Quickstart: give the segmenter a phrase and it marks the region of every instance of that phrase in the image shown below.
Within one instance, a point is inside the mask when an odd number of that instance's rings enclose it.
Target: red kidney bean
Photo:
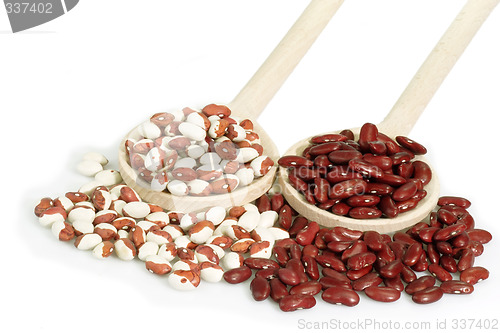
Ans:
[[[372,272],[367,274],[352,282],[352,288],[357,291],[361,291],[369,287],[376,286],[377,286],[383,282],[382,278],[376,273]]]
[[[356,219],[373,219],[378,218],[382,216],[382,211],[376,208],[370,207],[355,207],[350,210],[349,211],[349,216]]]
[[[468,234],[471,241],[476,241],[482,243],[480,244],[485,244],[491,241],[492,237],[491,233],[485,230],[481,229],[473,229],[468,231]]]
[[[443,292],[440,287],[436,286],[434,286],[417,292],[412,295],[412,299],[415,303],[420,304],[427,304],[435,302],[441,299],[443,295]]]
[[[313,193],[315,198],[319,203],[323,203],[327,201],[328,201],[329,198],[330,184],[326,179],[318,177],[314,179],[315,188],[314,186]]]
[[[336,253],[340,253],[342,252],[351,246],[354,243],[351,241],[332,241],[327,243],[327,248],[331,251]]]
[[[324,210],[329,210],[336,204],[340,202],[340,199],[330,199],[325,202],[321,203],[318,204],[317,207]]]
[[[456,248],[465,247],[470,243],[470,239],[467,231],[465,231],[451,239],[451,245]]]
[[[371,252],[366,252],[362,253],[356,254],[348,258],[347,262],[347,266],[351,269],[354,270],[358,270],[363,268],[364,267],[371,265],[375,262],[377,258],[375,254]]]
[[[388,195],[385,195],[381,197],[378,207],[383,214],[383,215],[389,218],[393,218],[399,215],[399,209],[392,198]]]
[[[437,212],[437,218],[439,222],[449,225],[456,223],[458,219],[458,217],[451,212],[445,209],[439,209]]]
[[[437,212],[431,212],[429,215],[429,225],[430,227],[434,227],[441,228],[442,226],[442,224],[438,221],[437,216]]]
[[[291,173],[295,176],[306,182],[314,179],[321,176],[320,170],[303,167],[299,167],[301,168],[295,168],[289,171]]]
[[[377,141],[377,140],[379,133],[377,128],[375,124],[370,123],[366,123],[361,127],[360,131],[358,143],[363,151],[368,151],[369,147],[368,143],[373,141]]]
[[[256,276],[252,281],[250,285],[250,289],[254,300],[258,301],[262,301],[266,299],[270,296],[271,290],[270,284],[269,283],[266,279],[262,277]]]
[[[342,272],[346,271],[346,268],[344,264],[340,259],[322,254],[315,257],[316,262],[323,267],[328,267],[340,272]]]
[[[309,222],[307,219],[301,216],[299,216],[295,218],[291,226],[288,231],[290,236],[291,237],[295,237],[298,232],[306,226]]]
[[[442,196],[444,197],[440,197],[437,204],[440,206],[449,205],[453,205],[461,207],[465,209],[469,208],[471,206],[471,202],[468,200],[464,198],[455,196]]]
[[[427,153],[427,149],[422,145],[413,140],[410,139],[404,136],[396,136],[395,138],[398,143],[405,148],[409,150],[413,153],[417,155],[422,155]]]
[[[464,232],[467,228],[465,224],[459,222],[454,224],[447,227],[441,229],[434,233],[433,238],[434,241],[446,241]]]
[[[320,228],[318,223],[314,221],[311,221],[310,223],[297,233],[296,238],[296,242],[301,245],[303,246],[311,244],[319,231]]]
[[[285,249],[289,249],[292,244],[297,244],[296,241],[290,238],[283,238],[285,239],[277,240],[275,243],[275,247],[282,247]]]
[[[262,196],[257,199],[256,198],[255,204],[257,207],[260,213],[264,212],[265,211],[271,210],[271,203],[269,197],[266,195],[262,195]]]
[[[431,181],[432,177],[432,172],[428,164],[422,161],[414,161],[413,163],[414,169],[414,173],[413,177],[420,180],[424,186],[425,185],[426,185]]]
[[[278,277],[277,274],[278,269],[272,268],[266,268],[268,269],[263,269],[259,270],[255,273],[255,277],[259,276],[264,278],[268,280],[274,279],[274,278]]]
[[[326,155],[319,155],[314,158],[314,165],[322,170],[326,170],[325,171],[330,168],[334,166],[333,165]]]
[[[362,159],[369,163],[376,166],[385,171],[391,169],[393,165],[393,162],[391,158],[387,156],[376,155],[370,154],[365,154]]]
[[[396,202],[396,206],[397,206],[400,213],[403,213],[413,209],[416,207],[419,201],[420,200],[412,198],[404,201]]]
[[[424,290],[435,285],[436,280],[435,277],[428,275],[424,275],[426,276],[422,276],[408,284],[405,289],[406,293],[412,295],[417,292]]]
[[[414,199],[418,201],[419,201],[426,197],[427,195],[427,191],[423,190],[418,190],[416,194],[411,198]]]
[[[322,271],[323,276],[332,278],[340,282],[340,283],[349,284],[350,284],[350,280],[346,275],[336,271],[330,268],[323,268]]]
[[[298,259],[300,260],[302,256],[302,253],[301,248],[299,244],[294,244],[292,245],[291,245],[288,252],[289,252],[290,259]]]
[[[348,228],[337,226],[332,229],[334,232],[335,233],[341,235],[345,237],[349,240],[354,240],[352,241],[358,240],[363,236],[363,232],[362,231],[354,230]]]
[[[379,133],[377,139],[385,143],[385,144],[387,148],[387,153],[388,155],[392,155],[400,151],[401,151],[401,147],[392,139],[386,135],[382,133]]]
[[[439,280],[443,282],[445,281],[449,281],[453,279],[452,275],[446,270],[442,267],[437,264],[430,264],[428,268],[429,272]]]
[[[347,283],[343,281],[340,281],[334,278],[326,276],[325,276],[321,278],[320,277],[319,282],[322,286],[322,290],[332,287],[340,287],[349,289],[353,289],[350,283]]]
[[[451,273],[454,273],[458,271],[457,263],[456,262],[454,258],[450,255],[444,255],[440,257],[439,262],[440,266],[442,267],[446,270]]]
[[[311,143],[316,144],[331,142],[344,141],[345,141],[349,138],[347,136],[342,134],[327,134],[319,135],[315,136],[310,139]]]
[[[453,253],[453,249],[450,243],[449,243],[445,241],[439,241],[435,243],[436,249],[439,252],[443,254],[451,254]]]
[[[384,244],[384,243],[380,234],[376,231],[366,231],[364,234],[363,239],[367,246],[371,250],[376,252],[381,250]]]
[[[406,233],[416,240],[419,238],[418,233],[423,229],[429,227],[429,226],[425,221],[424,223],[423,221],[416,224],[406,231]]]
[[[471,294],[474,290],[474,288],[472,284],[466,282],[454,280],[450,280],[452,281],[446,281],[441,284],[440,287],[443,292],[449,294]]]
[[[404,282],[409,283],[410,283],[416,280],[417,278],[416,274],[414,273],[412,269],[407,266],[403,265],[401,272],[401,277]]]
[[[382,196],[391,194],[394,190],[395,189],[391,186],[387,184],[377,183],[368,183],[367,185],[366,192],[367,194],[371,194],[378,195]]]
[[[397,170],[397,174],[402,177],[407,179],[412,177],[414,170],[413,164],[409,162],[405,162],[407,163],[402,163],[398,165]]]
[[[413,182],[408,182],[395,190],[392,195],[392,199],[396,201],[405,201],[409,199],[415,195],[418,189],[416,184]]]
[[[344,216],[348,214],[351,208],[350,206],[345,203],[341,202],[338,203],[332,206],[331,210],[332,212],[333,213],[337,215]]]
[[[484,249],[484,247],[480,242],[476,241],[470,241],[467,247],[467,248],[471,249],[476,257],[481,255],[483,253]]]
[[[278,271],[278,276],[279,278],[284,284],[292,286],[299,285],[300,281],[299,277],[296,271],[295,271],[290,268],[280,268]]]
[[[480,281],[483,280],[487,279],[489,276],[489,271],[483,267],[477,266],[475,267],[471,267],[460,272],[460,280],[474,285],[475,284]]]
[[[427,247],[427,257],[428,257],[431,264],[435,264],[439,263],[440,258],[440,254],[439,253],[436,249],[434,245],[435,244],[428,244]]]
[[[290,259],[285,267],[293,270],[297,273],[299,280],[300,283],[308,281],[308,277],[306,273],[305,272],[305,268],[303,265],[301,260],[297,259]]]
[[[332,166],[330,171],[327,173],[325,178],[332,184],[334,184],[345,181],[349,180],[358,179],[362,179],[363,177],[362,175],[350,169],[346,166],[338,165],[340,166]]]
[[[272,251],[274,256],[274,257],[280,266],[284,267],[286,264],[290,259],[288,253],[285,248],[279,246],[275,246]]]
[[[396,256],[394,252],[392,250],[389,245],[385,243],[384,245],[383,243],[382,249],[379,251],[377,253],[378,258],[388,263],[393,261],[396,260]]]
[[[315,145],[310,149],[308,153],[311,155],[315,156],[320,155],[327,155],[333,151],[338,150],[342,148],[342,144],[339,142],[326,142],[328,143],[324,143],[316,145]]]
[[[393,165],[399,165],[403,163],[407,163],[411,161],[414,157],[414,154],[410,152],[406,151],[401,151],[399,152],[394,154],[390,156],[393,162]]]
[[[386,287],[392,288],[397,290],[400,292],[404,291],[404,285],[400,277],[398,276],[391,278],[384,278],[383,281]]]
[[[406,250],[407,244],[400,241],[392,241],[388,243],[387,243],[395,255],[395,259],[402,259],[404,254]]]
[[[373,286],[365,289],[364,290],[365,294],[372,299],[381,302],[393,302],[399,299],[401,294],[402,293],[397,290],[392,288],[386,287]]]
[[[341,198],[347,198],[354,195],[365,193],[367,185],[366,181],[359,179],[352,179],[350,180],[346,180],[336,184],[331,187],[330,194],[330,199]]]
[[[274,194],[271,198],[271,209],[277,212],[279,212],[279,211],[284,204],[285,202],[283,195],[280,193],[276,193],[278,194]]]
[[[387,148],[384,142],[380,141],[370,141],[372,142],[368,142],[369,151],[374,154],[379,155],[385,155],[387,151]]]
[[[313,192],[313,190],[312,188],[308,186],[306,190],[302,192],[306,201],[312,205],[317,205],[317,202]]]
[[[282,311],[287,312],[293,311],[301,309],[307,309],[311,308],[316,305],[316,300],[314,296],[306,295],[289,295],[282,298],[279,302],[279,306]]]
[[[327,241],[324,240],[322,234],[323,236],[322,230],[325,231],[328,229],[321,229],[314,241],[314,247],[315,245],[318,249],[323,250],[327,248]]]
[[[346,136],[347,139],[350,140],[354,140],[354,133],[349,129],[345,129],[347,130],[342,130],[339,134]]]
[[[400,242],[404,244],[410,245],[414,243],[418,243],[419,242],[409,235],[403,232],[396,232],[393,236],[393,240],[396,241]]]
[[[354,195],[356,196],[349,197],[346,201],[347,204],[352,207],[369,207],[377,205],[380,201],[380,197],[373,195]]]
[[[469,249],[464,249],[461,251],[461,255],[459,260],[457,264],[458,271],[463,271],[473,266],[475,259],[474,253]]]
[[[323,291],[322,296],[321,296],[323,300],[329,303],[335,304],[339,304],[352,307],[358,304],[360,300],[358,293],[352,290],[340,287],[332,287]]]
[[[428,228],[421,229],[418,233],[419,238],[424,242],[426,243],[430,243],[432,242],[434,233],[441,229],[437,227],[426,227]]]
[[[406,183],[407,181],[405,178],[398,175],[390,174],[384,174],[381,178],[377,179],[378,182],[392,186],[400,186]]]
[[[422,272],[427,270],[429,265],[428,261],[427,260],[427,256],[425,251],[423,251],[421,256],[415,265],[412,266],[412,269],[417,272]]]
[[[366,177],[371,178],[381,178],[384,174],[383,170],[377,166],[369,163],[362,159],[358,158],[349,161],[348,165],[350,169],[363,175]]]
[[[311,244],[304,246],[302,250],[303,256],[309,256],[314,258],[319,254],[319,250],[315,245]]]
[[[298,177],[295,173],[291,172],[288,175],[288,179],[290,183],[297,191],[302,192],[306,192],[308,189],[308,185],[305,181]]]
[[[389,278],[393,278],[399,276],[400,273],[403,267],[403,262],[402,264],[401,260],[397,259],[387,264],[379,269],[379,273],[382,277]]]
[[[309,277],[312,280],[316,280],[320,277],[318,265],[316,261],[313,257],[303,254],[302,258],[302,262],[305,270],[305,272]]]
[[[321,292],[322,288],[322,284],[316,281],[308,281],[303,283],[302,283],[291,288],[289,292],[292,295],[298,294],[303,295],[309,295],[313,296]]]
[[[362,153],[356,150],[337,150],[328,154],[328,159],[333,163],[338,165],[339,164],[348,164],[350,160],[354,159],[355,158],[360,158],[362,157]]]
[[[234,284],[242,283],[250,278],[252,274],[252,272],[250,268],[246,266],[242,266],[237,268],[236,268],[226,271],[223,275],[224,280],[229,283]]]
[[[422,244],[418,243],[412,243],[408,248],[403,256],[402,260],[404,264],[408,266],[412,266],[415,265],[421,256],[423,252]]]
[[[278,214],[279,214],[278,221],[279,226],[286,230],[287,230],[291,227],[292,221],[292,210],[290,206],[286,204],[281,208],[281,209]]]
[[[260,269],[258,270],[271,268],[275,269],[280,267],[278,263],[275,261],[270,259],[260,258],[246,258],[244,261],[244,265],[245,265],[252,269]]]
[[[347,270],[346,275],[351,281],[354,281],[372,272],[373,266],[374,265],[370,265],[358,270]]]
[[[283,167],[287,168],[292,167],[298,167],[302,166],[305,167],[311,167],[315,164],[310,160],[306,158],[300,156],[290,155],[289,155],[281,157],[278,161],[278,164]]]
[[[361,240],[358,240],[353,242],[351,246],[344,251],[341,256],[341,260],[346,262],[348,258],[356,254],[367,252],[367,246],[365,242]]]
[[[271,288],[270,296],[275,302],[279,302],[284,297],[289,295],[288,289],[287,289],[286,285],[281,282],[278,278],[273,278],[275,279],[271,279],[269,283]]]

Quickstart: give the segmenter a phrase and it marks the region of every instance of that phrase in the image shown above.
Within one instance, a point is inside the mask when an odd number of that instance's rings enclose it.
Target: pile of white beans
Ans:
[[[98,153],[87,153],[76,168],[82,174],[94,178],[75,192],[69,192],[57,198],[42,198],[35,208],[35,213],[41,225],[52,230],[55,237],[62,241],[73,241],[77,249],[91,252],[97,258],[108,258],[114,253],[120,260],[132,260],[136,258],[144,262],[147,270],[155,274],[166,276],[170,285],[179,290],[194,290],[202,281],[217,282],[221,280],[225,271],[242,266],[245,258],[270,258],[274,242],[289,237],[288,231],[274,226],[278,218],[278,214],[271,210],[260,213],[255,204],[233,207],[227,210],[222,207],[213,207],[203,212],[186,214],[178,211],[165,211],[157,205],[144,202],[133,189],[122,183],[122,179],[118,171],[104,168],[108,162],[107,158]]]

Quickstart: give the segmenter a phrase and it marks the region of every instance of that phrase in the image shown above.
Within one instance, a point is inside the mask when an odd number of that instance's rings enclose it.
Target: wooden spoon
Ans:
[[[425,61],[384,120],[377,126],[380,132],[384,133],[393,138],[398,135],[406,136],[412,129],[419,117],[438,89],[441,84],[482,24],[500,0],[469,0],[462,9]],[[309,204],[302,195],[295,190],[288,181],[288,171],[284,168],[279,168],[278,177],[284,196],[290,205],[298,212],[307,218],[327,227],[342,226],[358,230],[374,230],[386,233],[403,229],[423,220],[432,210],[436,205],[439,195],[439,182],[433,169],[433,178],[430,183],[426,185],[427,196],[419,202],[418,206],[412,210],[399,214],[396,218],[356,219],[337,215]],[[291,146],[284,155],[300,155],[309,144],[310,137]],[[359,135],[359,127],[353,130],[357,139]],[[417,157],[416,160],[426,160],[421,157]]]
[[[308,6],[263,64],[236,97],[228,105],[233,114],[253,121],[255,131],[259,134],[265,155],[270,156],[275,162],[279,157],[279,152],[274,143],[260,125],[255,120],[260,114],[311,46],[341,5],[344,0],[312,0]],[[159,192],[151,190],[148,184],[139,178],[129,164],[124,144],[127,138],[140,138],[138,128],[134,128],[125,138],[119,148],[119,166],[121,174],[126,184],[134,189],[145,201],[159,205],[168,210],[179,210],[185,212],[197,211],[214,206],[228,207],[248,203],[263,195],[272,185],[274,181],[277,167],[275,166],[264,176],[255,180],[249,186],[241,187],[228,194],[211,195],[202,197],[189,196],[176,196],[166,192]]]

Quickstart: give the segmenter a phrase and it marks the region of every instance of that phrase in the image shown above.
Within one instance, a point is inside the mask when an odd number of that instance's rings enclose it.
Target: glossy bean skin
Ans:
[[[292,210],[290,206],[286,204],[280,209],[280,210],[278,214],[278,222],[279,226],[286,230],[287,230],[291,227],[292,221]]]
[[[400,298],[401,292],[395,289],[387,287],[383,287],[374,286],[364,289],[365,294],[372,299],[381,302],[392,302],[396,301]]]
[[[427,259],[427,256],[425,251],[423,251],[421,256],[417,262],[416,264],[411,267],[415,272],[423,272],[427,270],[429,265],[429,263]]]
[[[334,151],[338,150],[342,148],[342,144],[339,142],[326,142],[328,143],[324,143],[313,146],[309,151],[309,154],[313,156],[322,155],[327,155]]]
[[[332,241],[327,243],[327,248],[331,251],[337,253],[342,253],[347,249],[352,246],[353,242],[351,241]]]
[[[335,278],[330,277],[326,276],[324,276],[319,279],[319,283],[321,284],[323,290],[324,290],[331,287],[341,287],[343,288],[352,289],[351,283],[347,282],[338,280]]]
[[[245,265],[252,269],[258,269],[258,270],[271,268],[276,269],[280,267],[278,263],[275,261],[270,259],[260,258],[246,258],[244,261],[244,265]]]
[[[346,201],[347,204],[352,207],[369,207],[377,205],[380,201],[380,197],[373,195],[369,195],[366,194],[362,195],[357,195],[349,197]]]
[[[286,168],[293,167],[301,167],[299,166],[307,167],[311,167],[315,164],[313,162],[308,159],[300,156],[288,155],[289,156],[284,156],[279,159],[278,162],[279,165]]]
[[[299,281],[299,283],[302,283],[308,281],[308,277],[306,273],[305,272],[305,268],[301,260],[299,259],[290,259],[285,267],[291,269],[297,274]]]
[[[342,283],[349,284],[351,283],[350,279],[344,274],[336,271],[330,268],[323,268],[322,272],[323,276],[328,277],[330,277],[337,280]]]
[[[363,239],[367,246],[370,250],[375,251],[379,251],[383,248],[384,243],[381,236],[379,232],[373,231],[366,231],[364,234]]]
[[[377,252],[378,259],[382,260],[387,263],[389,263],[397,259],[395,254],[387,243],[384,243],[382,247],[382,249]]]
[[[278,276],[279,278],[284,284],[292,286],[299,285],[300,281],[298,274],[293,270],[289,268],[280,268],[278,271]]]
[[[403,263],[399,259],[391,262],[380,268],[379,271],[380,275],[385,278],[393,278],[398,277],[403,267]]]
[[[326,179],[318,177],[317,176],[314,180],[314,182],[315,186],[313,190],[313,194],[318,203],[323,203],[327,201],[328,201],[329,197],[330,188],[330,184]]]
[[[460,234],[456,236],[450,240],[452,246],[455,248],[467,247],[468,246],[470,242],[470,238],[467,231],[465,231]]]
[[[361,179],[351,179],[347,180],[335,184],[331,188],[329,196],[330,199],[340,199],[347,198],[354,195],[366,192],[367,182]]]
[[[354,281],[372,272],[373,266],[374,265],[370,265],[358,270],[349,270],[346,272],[346,276],[351,280]]]
[[[272,250],[274,258],[275,258],[278,263],[283,268],[290,259],[287,251],[285,248],[278,246],[274,246],[273,250]]]
[[[309,221],[305,218],[301,216],[297,216],[292,223],[291,227],[288,230],[290,237],[295,237],[300,230],[301,230],[308,225]]]
[[[352,245],[345,250],[344,251],[341,256],[341,260],[345,262],[346,261],[352,256],[356,254],[367,252],[368,249],[365,241],[361,240],[357,240],[352,243]]]
[[[458,271],[462,272],[463,271],[473,266],[475,261],[475,257],[473,251],[469,249],[465,249],[460,252],[462,252],[459,260],[457,264]]]
[[[379,183],[368,183],[366,190],[366,193],[369,194],[379,195],[382,196],[391,194],[394,190],[395,189],[391,186],[387,184]]]
[[[362,159],[369,163],[374,165],[385,171],[391,169],[393,165],[393,161],[390,157],[381,155],[365,154]]]
[[[433,241],[433,235],[441,228],[435,227],[429,227],[422,229],[418,232],[418,236],[423,242],[430,243]]]
[[[462,233],[467,230],[467,226],[462,223],[458,222],[456,223],[451,225],[447,227],[441,229],[435,232],[433,236],[433,240],[436,241],[447,241],[456,236]]]
[[[431,181],[432,177],[432,172],[428,164],[422,161],[415,161],[413,162],[414,170],[414,178],[418,179],[423,183],[421,184],[426,185]]]
[[[250,289],[254,300],[258,301],[262,301],[266,299],[270,296],[271,290],[270,284],[269,284],[268,280],[262,277],[256,276],[252,281],[250,285]]]
[[[276,302],[278,302],[283,298],[289,294],[288,290],[285,284],[284,284],[277,278],[273,278],[275,279],[271,279],[269,283],[271,288],[270,297]]]
[[[223,276],[224,280],[229,283],[232,284],[236,284],[241,283],[247,280],[251,277],[252,273],[251,269],[249,267],[245,266],[240,266],[242,267],[235,268],[225,272]]]
[[[438,251],[436,249],[434,245],[435,244],[428,244],[427,247],[427,256],[431,264],[435,264],[439,263],[440,259],[440,255]]]
[[[481,244],[485,244],[492,240],[492,234],[485,230],[481,229],[473,229],[468,231],[468,234],[471,241],[477,241],[481,243]]]
[[[436,249],[439,252],[443,254],[451,254],[453,253],[453,249],[450,243],[449,243],[445,241],[439,241],[435,243]]]
[[[297,233],[296,238],[296,242],[301,245],[303,246],[311,244],[319,231],[320,227],[318,223],[314,221],[311,221],[310,223]]]
[[[266,280],[270,280],[278,277],[277,273],[278,271],[278,269],[272,268],[266,268],[268,269],[263,269],[259,270],[255,273],[255,277],[257,277],[257,276],[265,278]]]
[[[465,198],[453,196],[443,196],[438,199],[438,206],[451,205],[455,205],[461,207],[465,209],[469,208],[471,206],[471,202]]]
[[[406,293],[412,295],[417,292],[420,291],[424,290],[435,285],[436,279],[432,276],[427,275],[425,276],[420,277],[407,285],[405,289]]]
[[[303,254],[303,258],[305,256],[309,256],[314,258],[319,254],[319,250],[315,245],[311,244],[304,246],[302,250]]]
[[[315,259],[312,257],[308,255],[303,255],[302,258],[303,265],[305,269],[305,273],[308,275],[311,280],[318,280],[320,276],[318,265]]]
[[[322,254],[315,257],[317,263],[323,267],[329,267],[337,271],[342,272],[346,271],[346,268],[344,264],[340,259]]]
[[[418,243],[414,243],[409,246],[404,255],[402,259],[403,263],[408,266],[412,266],[416,264],[423,252],[422,244]]]
[[[383,281],[385,286],[398,290],[400,292],[404,291],[405,286],[404,285],[400,277],[398,276],[391,278],[384,278]]]
[[[399,215],[399,209],[398,207],[392,198],[388,195],[385,195],[381,197],[378,207],[383,214],[383,215],[389,218],[393,218]]]
[[[349,138],[341,133],[339,134],[332,134],[328,134],[318,135],[311,138],[311,143],[317,144],[330,142],[345,141]]]
[[[449,294],[471,294],[474,290],[474,288],[472,284],[466,282],[454,280],[450,280],[450,281],[443,282],[440,286],[443,292]]]
[[[290,259],[298,259],[300,260],[302,256],[302,252],[301,248],[299,244],[294,244],[292,245],[291,245],[288,251],[289,253]]]
[[[357,291],[361,291],[364,290],[369,287],[376,286],[377,286],[383,282],[382,278],[376,273],[375,272],[371,272],[356,280],[352,283],[352,288]]]
[[[404,136],[396,136],[396,140],[400,145],[409,150],[413,153],[417,155],[422,155],[427,153],[427,149],[422,145],[415,141],[408,138]]]
[[[323,291],[322,296],[321,296],[323,300],[329,303],[335,304],[339,304],[351,307],[357,305],[360,300],[358,293],[352,290],[340,287],[330,287]]]
[[[350,269],[357,270],[361,269],[367,266],[371,265],[375,262],[377,258],[375,254],[371,252],[363,252],[365,253],[361,253],[351,256],[347,261],[347,265]]]
[[[348,164],[349,168],[369,178],[381,178],[384,174],[383,170],[377,166],[367,162],[366,161],[359,158],[355,159],[350,160]]]
[[[322,288],[322,284],[316,281],[307,281],[295,286],[290,289],[289,293],[292,295],[298,294],[305,295],[309,295],[313,296],[321,292]]]
[[[475,267],[471,267],[465,270],[460,273],[460,280],[467,283],[473,284],[473,285],[479,282],[479,281],[487,279],[489,276],[489,271],[483,267],[477,266]]]
[[[348,164],[350,160],[357,158],[361,158],[362,157],[362,153],[356,150],[336,150],[328,154],[328,159],[332,162],[337,165],[342,164]]]
[[[409,284],[410,283],[416,280],[417,278],[416,274],[414,273],[412,269],[407,266],[403,265],[403,267],[401,271],[401,277],[403,281]]]
[[[277,193],[272,196],[270,202],[271,200],[271,209],[274,211],[279,212],[279,211],[284,204],[284,200],[285,201],[283,196],[281,193]]]
[[[306,295],[299,295],[289,295],[282,298],[279,302],[279,306],[281,310],[285,312],[289,312],[301,309],[308,309],[314,307],[316,303],[314,296]]]
[[[407,182],[407,183],[401,186],[394,191],[392,195],[392,199],[396,201],[405,201],[411,198],[416,194],[418,189],[416,184],[413,182]]]
[[[420,304],[427,304],[435,302],[441,299],[443,295],[443,292],[441,288],[436,286],[433,286],[420,291],[416,292],[412,295],[412,299],[415,303]]]
[[[449,281],[453,279],[452,275],[446,270],[442,267],[437,264],[430,264],[428,268],[429,272],[434,276],[440,281],[444,282],[445,281]]]
[[[444,268],[446,270],[451,273],[454,273],[458,271],[457,263],[456,262],[454,258],[450,255],[442,255],[439,260],[439,262],[440,266]]]
[[[360,219],[374,219],[378,218],[382,216],[382,211],[376,208],[370,207],[354,207],[349,211],[349,215],[351,218]]]

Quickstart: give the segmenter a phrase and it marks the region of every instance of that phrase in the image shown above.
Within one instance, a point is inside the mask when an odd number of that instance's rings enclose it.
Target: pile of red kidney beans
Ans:
[[[278,303],[281,311],[291,311],[312,308],[316,303],[315,295],[320,295],[325,302],[353,307],[359,303],[361,293],[376,301],[391,302],[398,300],[403,292],[409,294],[415,303],[426,304],[438,301],[446,294],[471,294],[476,283],[489,277],[488,269],[474,265],[475,259],[483,253],[484,247],[493,237],[488,231],[475,228],[475,222],[468,210],[470,202],[464,198],[447,196],[439,199],[438,205],[425,221],[416,224],[405,232],[396,232],[392,236],[374,231],[363,232],[340,227],[322,228],[316,223],[294,213],[281,194],[264,195],[255,202],[260,211],[274,210],[279,213],[279,226],[290,232],[290,238],[277,241],[274,246],[272,259],[246,258],[243,266],[224,272],[224,278],[228,283],[235,284],[252,279],[250,285],[252,296],[257,302],[269,298]]]
[[[427,151],[424,146],[404,136],[398,136],[394,140],[379,131],[375,124],[366,123],[361,127],[358,141],[355,141],[353,131],[345,130],[337,134],[324,134],[311,138],[309,146],[304,149],[302,156],[292,155],[283,156],[277,161],[280,166],[288,169],[288,180],[295,189],[303,194],[307,202],[334,214],[359,219],[369,219],[382,217],[393,218],[404,212],[414,209],[427,194],[424,188],[432,179],[432,171],[428,164],[423,161],[414,159],[416,155],[424,155]]]

